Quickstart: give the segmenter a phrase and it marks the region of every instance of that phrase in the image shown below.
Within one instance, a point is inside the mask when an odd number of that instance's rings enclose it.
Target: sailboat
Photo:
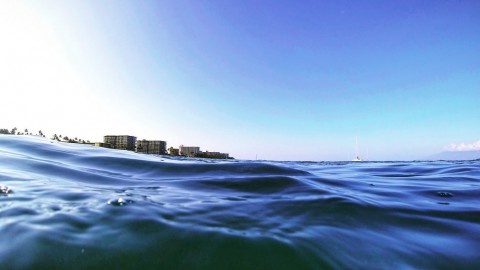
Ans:
[[[354,162],[359,162],[363,160],[359,157],[358,150],[358,139],[356,136],[356,157],[353,159],[351,160]]]

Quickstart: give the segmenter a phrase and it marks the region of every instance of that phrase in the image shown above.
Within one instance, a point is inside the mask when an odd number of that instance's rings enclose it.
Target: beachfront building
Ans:
[[[179,155],[184,156],[193,156],[199,153],[200,153],[200,147],[192,146],[188,146],[180,145],[179,150]]]
[[[207,152],[202,152],[192,155],[194,157],[206,158],[219,159],[228,159],[230,158],[228,153],[213,152],[205,151]]]
[[[227,159],[229,158],[229,154],[227,153],[214,152],[210,152],[206,151],[207,152],[202,152],[202,157],[210,158],[221,159]]]
[[[168,149],[168,154],[171,155],[175,156],[179,156],[179,150],[180,149],[171,147],[169,148]]]
[[[136,142],[136,152],[140,153],[151,154],[162,155],[166,154],[166,141],[156,140],[147,140],[143,139],[145,140],[140,140]]]
[[[96,142],[94,143],[90,143],[93,145],[97,147],[111,148],[111,145],[108,143]]]
[[[113,149],[117,149],[134,151],[135,150],[136,138],[135,136],[123,135],[108,135],[104,136],[104,142],[105,144],[109,144]]]

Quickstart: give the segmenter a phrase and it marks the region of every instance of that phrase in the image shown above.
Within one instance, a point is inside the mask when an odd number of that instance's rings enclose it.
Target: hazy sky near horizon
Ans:
[[[106,134],[130,134],[142,139],[159,139],[167,141],[168,146],[197,145],[203,150],[227,152],[236,158],[286,160],[351,160],[355,154],[355,138],[358,137],[360,155],[373,160],[419,159],[441,151],[452,145],[470,144],[480,140],[480,1],[280,1],[276,0],[207,1],[0,1],[0,128],[41,129],[48,134],[57,133],[100,141]]]

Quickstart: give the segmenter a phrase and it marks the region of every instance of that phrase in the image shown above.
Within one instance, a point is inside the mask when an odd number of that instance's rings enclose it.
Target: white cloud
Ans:
[[[477,141],[472,143],[460,143],[458,144],[452,143],[444,148],[448,151],[467,151],[480,150],[480,140]]]

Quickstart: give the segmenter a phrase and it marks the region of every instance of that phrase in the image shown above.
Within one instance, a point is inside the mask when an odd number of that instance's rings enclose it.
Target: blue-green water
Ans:
[[[480,265],[480,161],[440,162],[280,162],[200,160],[144,155],[83,145],[67,144],[29,136],[0,135],[0,184],[4,187],[0,196],[0,269],[477,269]]]

